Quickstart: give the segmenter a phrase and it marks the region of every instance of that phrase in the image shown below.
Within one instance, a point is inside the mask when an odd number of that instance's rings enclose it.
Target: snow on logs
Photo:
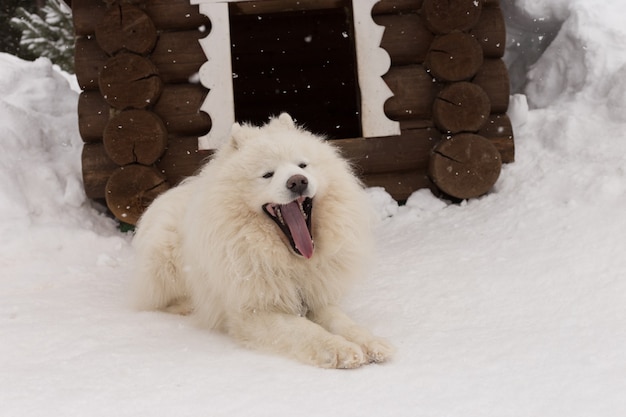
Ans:
[[[385,27],[381,45],[391,57],[391,69],[382,77],[394,93],[383,108],[389,118],[400,122],[401,135],[381,138],[350,138],[334,140],[346,156],[355,162],[366,184],[385,187],[397,200],[404,200],[416,189],[427,187],[460,199],[476,197],[489,191],[499,176],[501,164],[514,161],[513,131],[507,115],[509,95],[508,75],[502,59],[505,43],[505,26],[498,0],[381,0],[373,9],[374,22]],[[210,22],[187,0],[113,1],[73,0],[72,5],[77,38],[75,64],[78,81],[83,90],[78,103],[79,129],[85,143],[82,157],[85,191],[91,199],[104,199],[116,218],[132,224],[159,193],[195,172],[210,152],[198,152],[197,138],[211,130],[211,116],[199,111],[208,91],[203,86],[189,81],[207,59],[197,40],[210,33]]]

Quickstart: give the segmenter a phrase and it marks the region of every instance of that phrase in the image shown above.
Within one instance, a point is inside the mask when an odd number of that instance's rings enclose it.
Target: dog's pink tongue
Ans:
[[[309,259],[312,257],[314,248],[312,240],[303,214],[297,201],[281,206],[281,213],[284,220],[290,231],[296,247],[305,258]]]

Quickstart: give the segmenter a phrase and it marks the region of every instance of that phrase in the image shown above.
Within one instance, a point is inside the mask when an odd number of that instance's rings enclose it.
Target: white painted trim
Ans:
[[[199,139],[199,150],[217,149],[228,138],[232,125],[235,121],[235,115],[232,74],[228,3],[248,0],[190,0],[190,4],[198,4],[201,12],[211,20],[211,31],[200,43],[208,61],[202,65],[199,74],[202,84],[210,90],[201,108],[205,112],[211,117],[212,125],[210,132]],[[381,77],[389,70],[391,63],[388,53],[380,47],[385,27],[377,25],[373,20],[371,14],[373,6],[380,0],[352,0],[358,80],[361,100],[361,118],[362,136],[367,137],[392,136],[401,134],[399,122],[388,119],[384,111],[384,103],[394,95]]]
[[[361,113],[362,135],[366,137],[374,137],[400,135],[400,122],[389,120],[384,111],[384,103],[394,94],[381,77],[388,72],[391,65],[391,60],[387,52],[380,47],[385,28],[375,23],[372,17],[372,8],[380,0],[352,0],[353,15],[357,61],[357,69],[361,99]]]
[[[228,4],[222,1],[198,0],[191,0],[192,4],[197,3],[201,13],[207,16],[211,23],[210,33],[199,41],[207,59],[199,71],[200,82],[210,91],[200,109],[211,117],[212,126],[209,132],[198,139],[198,148],[202,150],[217,149],[228,139],[235,117],[234,97],[232,79],[231,47]]]

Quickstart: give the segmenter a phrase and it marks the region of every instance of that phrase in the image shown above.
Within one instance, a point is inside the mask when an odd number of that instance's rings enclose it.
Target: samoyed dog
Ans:
[[[200,172],[157,198],[140,219],[134,243],[137,259],[135,299],[138,308],[159,310],[193,315],[201,325],[222,331],[248,347],[279,353],[323,368],[354,368],[372,362],[383,362],[391,356],[393,349],[389,343],[354,323],[338,306],[341,297],[351,283],[365,273],[373,248],[371,229],[372,218],[366,194],[348,164],[329,143],[296,125],[289,115],[283,114],[261,127],[235,124],[229,140]]]

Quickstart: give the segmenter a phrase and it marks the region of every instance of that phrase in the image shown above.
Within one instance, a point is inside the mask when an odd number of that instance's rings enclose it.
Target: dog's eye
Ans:
[[[272,178],[274,174],[274,172],[273,172],[269,171],[271,172],[266,172],[262,177],[266,179]]]
[[[300,163],[299,166],[299,168],[303,169],[307,167],[307,164],[305,163]]]

